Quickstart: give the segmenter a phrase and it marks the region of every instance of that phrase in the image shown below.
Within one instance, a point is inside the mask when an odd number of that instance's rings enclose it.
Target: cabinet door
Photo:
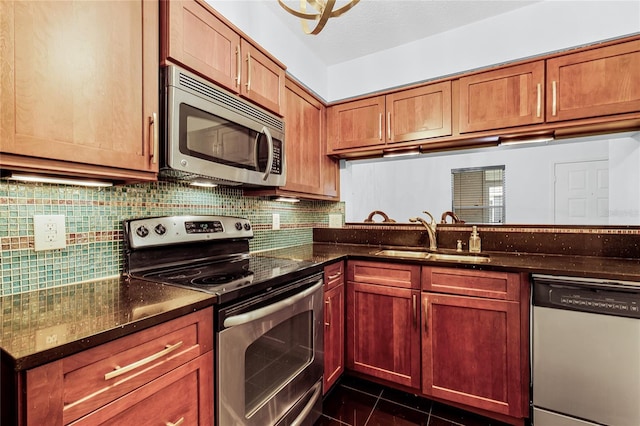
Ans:
[[[402,142],[451,135],[451,81],[428,85],[409,90],[394,93],[386,96],[386,139],[388,143]]]
[[[76,425],[104,425],[109,424],[132,425],[176,425],[180,424],[205,426],[214,424],[213,405],[213,351],[206,354],[172,371],[158,379],[93,412],[71,424]]]
[[[243,39],[241,41],[242,65],[241,94],[251,100],[264,107],[278,114],[282,114],[282,106],[284,97],[285,79],[285,72],[283,68],[251,44]]]
[[[208,7],[194,0],[178,1],[161,1],[163,22],[162,31],[163,57],[186,67],[214,81],[232,91],[239,92],[240,88],[240,63],[241,59],[240,44],[240,36],[232,29],[210,11]]]
[[[544,122],[544,85],[544,60],[516,66],[506,67],[469,76],[460,79],[460,132],[462,133],[534,124]]]
[[[520,336],[520,318],[519,303],[507,301],[448,295],[424,293],[422,297],[424,328],[422,339],[422,389],[424,394],[438,398],[516,417],[522,417],[523,398],[521,381]]]
[[[286,85],[285,119],[286,123],[285,133],[286,147],[287,181],[284,189],[299,192],[322,195],[324,190],[323,175],[323,166],[326,156],[324,147],[325,109],[323,105],[288,79]],[[331,176],[329,170],[327,175]]]
[[[559,121],[640,111],[640,40],[558,57],[547,61],[547,98],[551,101],[547,102],[547,121]]]
[[[324,365],[323,388],[325,394],[342,374],[344,369],[344,285],[340,285],[325,292],[324,327]]]
[[[348,282],[347,293],[347,367],[358,372],[413,388],[420,388],[420,370],[419,291],[415,290],[354,282]]]
[[[328,117],[328,141],[330,152],[334,152],[345,149],[372,146],[384,144],[385,121],[384,117],[385,111],[385,96],[379,96],[350,102],[329,107],[327,111]]]
[[[65,2],[23,2],[1,1],[0,16],[4,39],[0,46],[0,62],[4,65],[0,82],[0,139],[3,153],[23,156],[26,166],[71,174],[79,170],[92,175],[92,168],[78,165],[92,165],[139,171],[157,171],[157,166],[151,158],[155,151],[152,139],[152,118],[158,111],[158,3],[148,1],[102,2],[71,1]],[[56,163],[55,168],[36,164],[34,159],[56,160],[69,163]],[[19,163],[13,158],[1,160],[3,165]]]

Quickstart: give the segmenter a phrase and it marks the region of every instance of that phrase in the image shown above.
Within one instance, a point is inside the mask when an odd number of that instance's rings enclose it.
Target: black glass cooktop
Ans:
[[[312,262],[300,260],[277,258],[253,255],[240,255],[225,260],[196,263],[165,268],[145,273],[141,275],[133,274],[136,278],[163,283],[205,292],[217,296],[219,304],[254,295],[321,271],[321,267]]]

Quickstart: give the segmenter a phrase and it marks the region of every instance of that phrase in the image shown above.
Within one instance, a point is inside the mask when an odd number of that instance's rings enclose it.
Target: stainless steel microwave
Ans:
[[[178,67],[171,65],[164,69],[164,112],[165,124],[159,178],[205,184],[210,183],[228,185],[261,186],[283,186],[286,181],[284,131],[284,120],[250,103],[238,96],[196,75]]]

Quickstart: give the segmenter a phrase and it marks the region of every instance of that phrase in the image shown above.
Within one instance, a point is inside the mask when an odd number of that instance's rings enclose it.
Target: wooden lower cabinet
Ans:
[[[400,265],[377,262],[351,261],[348,265],[347,304],[347,369],[411,388],[420,389],[420,317],[419,303],[420,293],[415,285],[419,279],[419,267],[412,265]],[[378,282],[387,284],[373,284],[369,282]],[[358,278],[362,281],[352,281]]]
[[[344,262],[341,261],[325,267],[324,314],[324,361],[323,392],[325,395],[333,385],[344,372],[344,353],[345,307]]]
[[[26,371],[18,379],[18,388],[24,390],[18,402],[19,425],[57,425],[76,424],[80,425],[109,424],[176,424],[183,418],[183,424],[213,425],[213,309],[207,308]]]
[[[519,303],[508,301],[429,293],[424,293],[421,298],[424,311],[424,329],[422,337],[423,394],[507,415],[521,416],[521,373]]]

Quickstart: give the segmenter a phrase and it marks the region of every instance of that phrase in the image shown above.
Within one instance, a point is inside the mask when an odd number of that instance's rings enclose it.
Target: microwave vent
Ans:
[[[238,186],[242,185],[241,183],[224,179],[216,178],[212,178],[208,176],[176,170],[166,167],[162,167],[159,172],[159,176],[161,180],[179,183],[190,183],[195,180],[204,179],[213,183],[216,183],[223,186]]]
[[[283,121],[276,118],[227,93],[212,86],[201,82],[183,73],[179,73],[179,84],[186,88],[203,96],[223,106],[236,111],[240,111],[245,115],[254,119],[265,125],[269,126],[281,131],[284,131]]]

